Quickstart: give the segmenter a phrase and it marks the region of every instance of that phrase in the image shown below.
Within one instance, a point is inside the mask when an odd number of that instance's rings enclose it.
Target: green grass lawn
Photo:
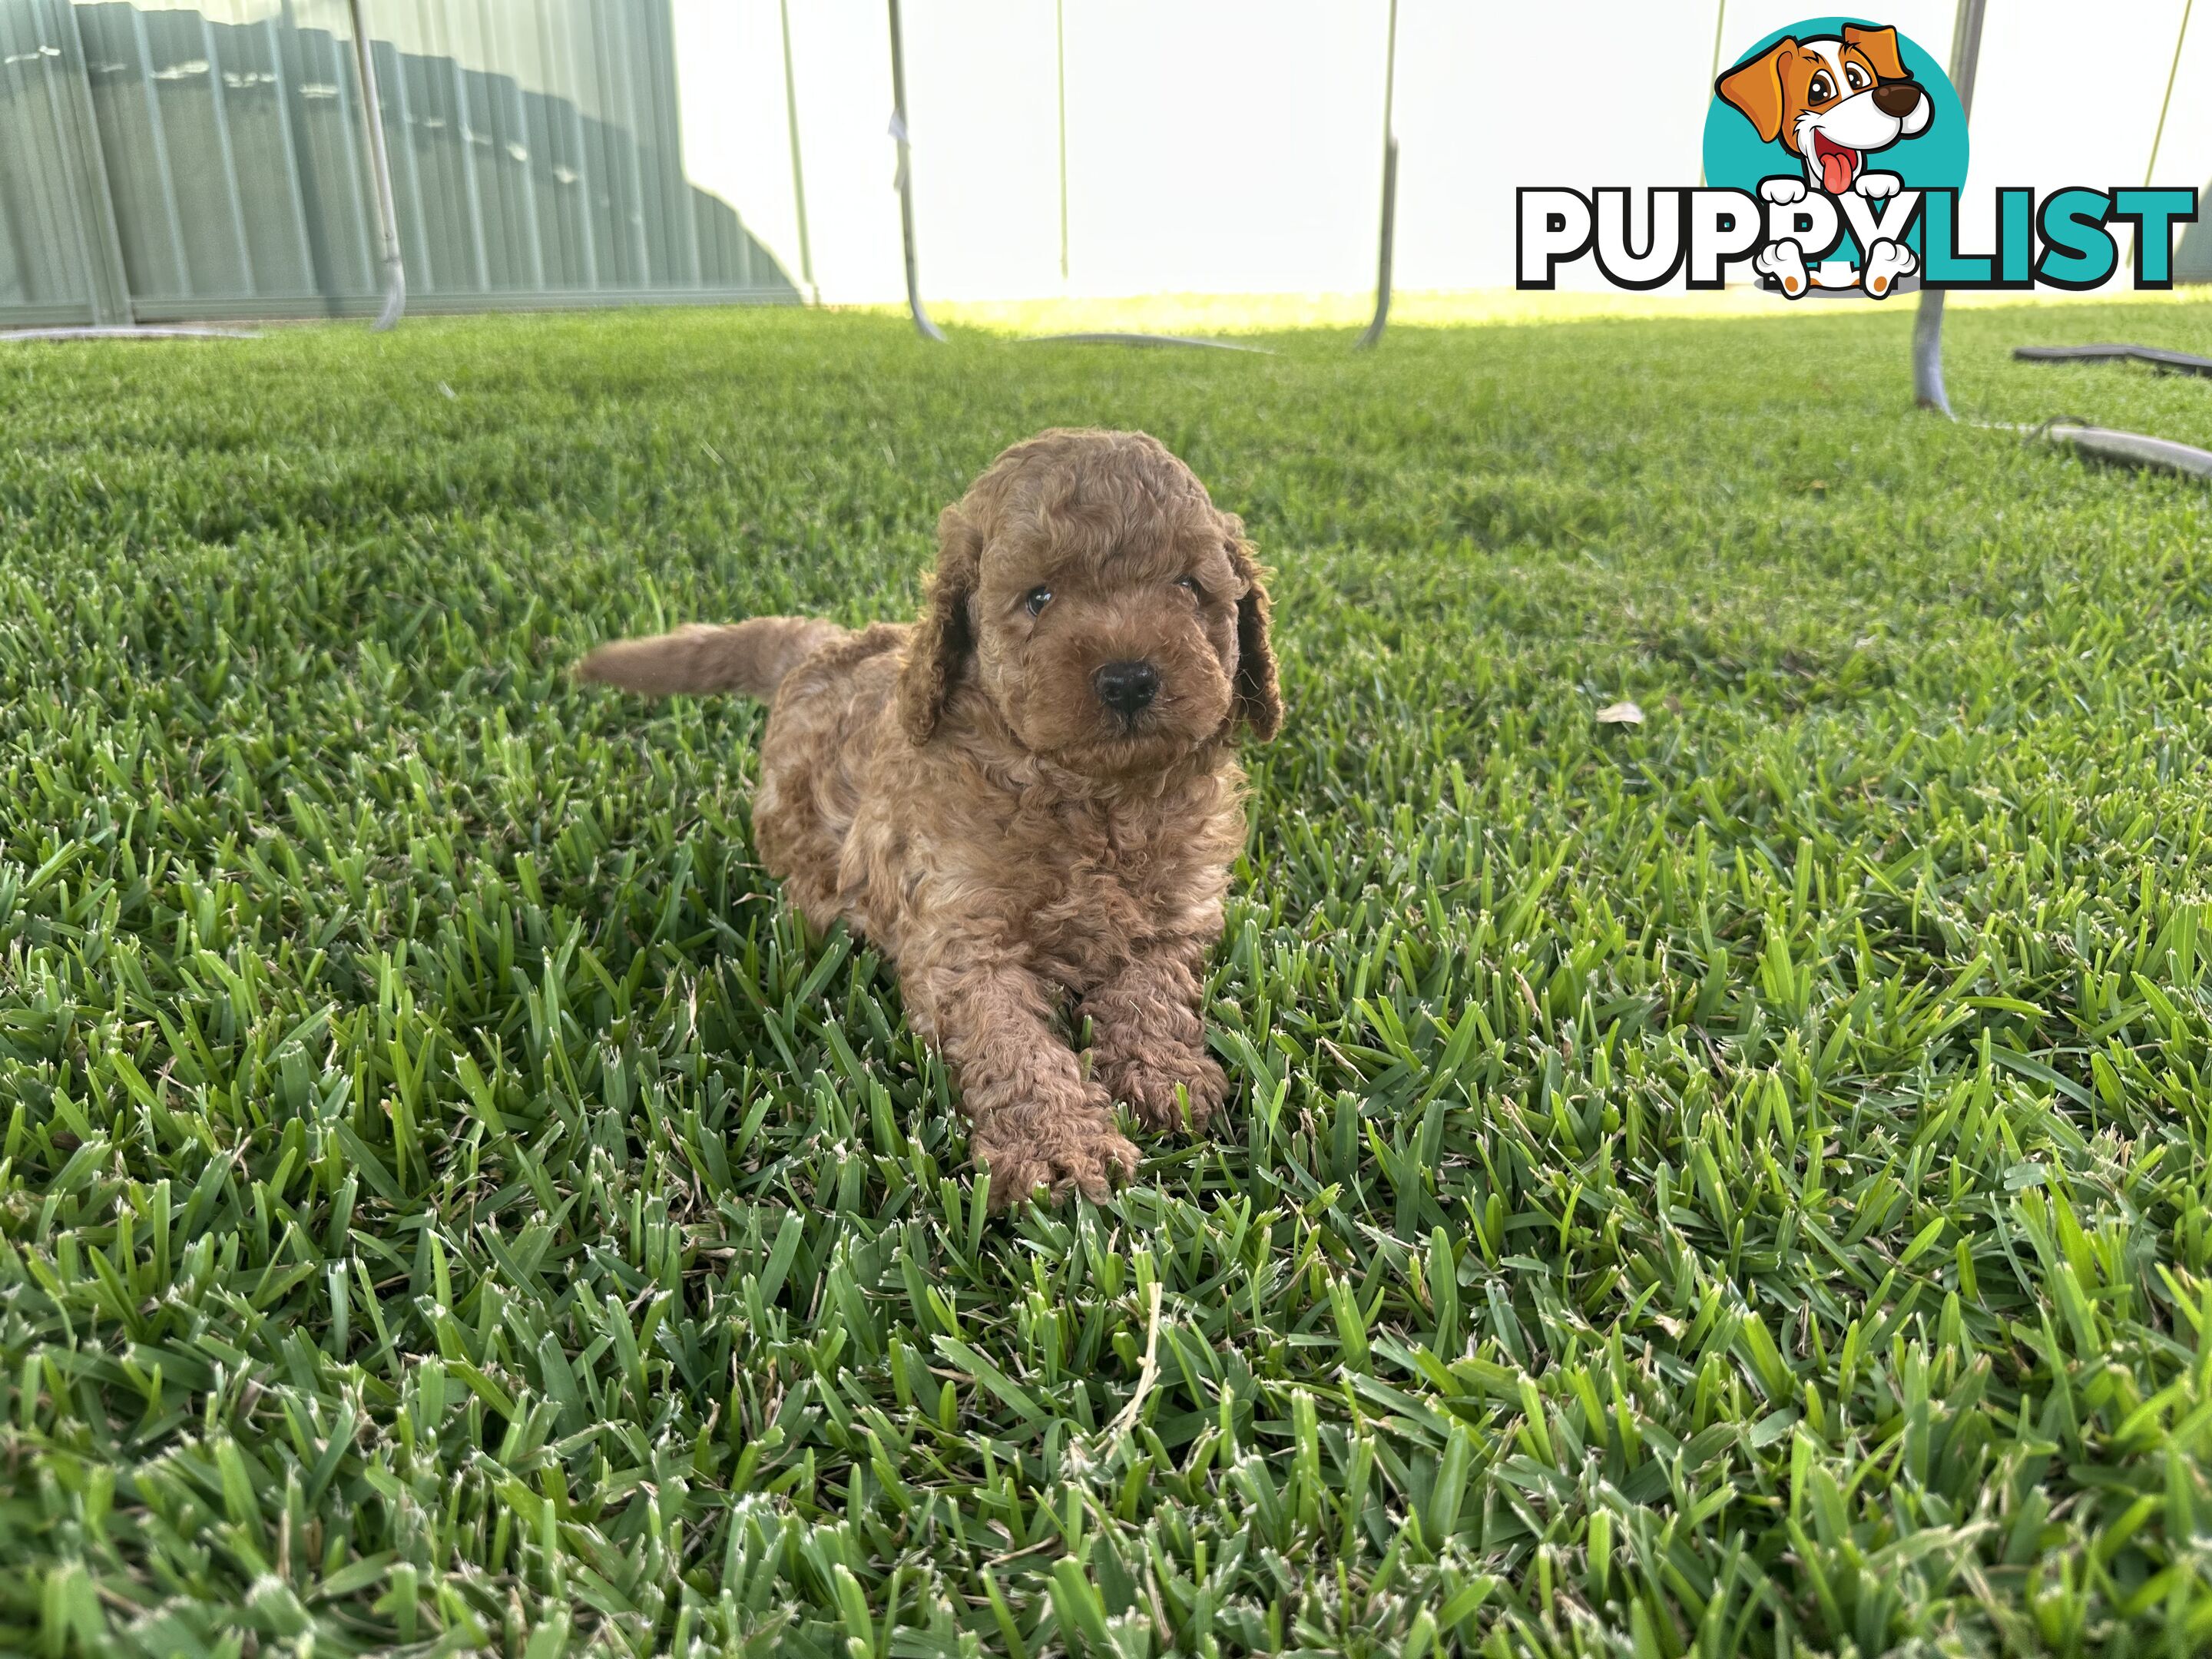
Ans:
[[[0,348],[0,1650],[57,1656],[347,1653],[1246,1654],[2204,1653],[2212,1644],[2212,517],[2204,491],[1907,412],[1904,312],[1783,318],[1399,330],[1367,357],[1340,331],[1275,337],[1275,356],[1026,346],[972,333],[931,349],[894,319],[796,313],[643,314],[283,331],[254,343]],[[853,940],[808,941],[754,860],[746,812],[759,711],[744,701],[641,703],[569,686],[565,665],[614,633],[766,611],[909,615],[937,512],[1004,443],[1053,422],[1143,426],[1185,455],[1275,565],[1288,727],[1250,757],[1255,822],[1208,999],[1237,1099],[1216,1139],[1151,1141],[1139,1183],[1109,1206],[985,1218],[946,1077],[904,1027],[891,975]],[[2014,366],[2011,343],[2127,338],[2212,350],[2212,307],[1968,309],[1953,316],[1954,397],[1992,420],[2069,414],[2212,443],[2212,386],[2135,370]]]

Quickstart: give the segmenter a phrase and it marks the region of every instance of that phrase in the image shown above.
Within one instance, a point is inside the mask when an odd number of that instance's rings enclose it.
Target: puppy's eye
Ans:
[[[1826,70],[1815,74],[1808,86],[1808,100],[1814,102],[1825,102],[1835,95],[1834,83]]]
[[[1025,599],[1024,603],[1028,614],[1034,617],[1039,616],[1054,598],[1053,591],[1048,586],[1040,586],[1029,592]]]
[[[1847,82],[1854,91],[1864,89],[1870,82],[1867,74],[1857,64],[1846,64],[1844,71]]]
[[[1195,577],[1187,575],[1177,579],[1176,585],[1189,592],[1195,598],[1202,601],[1204,598],[1203,589]]]

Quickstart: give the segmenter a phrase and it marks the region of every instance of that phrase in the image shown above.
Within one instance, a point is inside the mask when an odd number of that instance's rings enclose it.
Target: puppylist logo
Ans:
[[[1680,276],[1692,290],[1722,288],[1729,268],[1747,264],[1762,286],[1793,301],[1814,295],[1883,298],[1916,286],[1961,289],[2094,289],[2112,276],[2121,255],[2112,226],[2131,225],[2136,287],[2171,288],[2172,237],[2198,213],[2195,189],[2066,186],[2041,196],[2026,186],[1995,190],[1996,247],[1984,253],[1960,247],[1960,202],[1968,167],[1967,125],[1960,98],[1940,64],[1914,41],[1889,26],[1832,16],[1805,20],[1760,40],[1717,77],[1704,131],[1705,185],[1693,189],[1646,188],[1638,216],[1628,187],[1525,187],[1518,191],[1518,288],[1553,289],[1560,266],[1589,257],[1609,284],[1628,289],[1653,289]]]
[[[1706,179],[1715,184],[1753,190],[1765,206],[1770,234],[1752,260],[1753,269],[1790,299],[1818,291],[1886,296],[1920,268],[1913,237],[1913,185],[1956,190],[1964,185],[1967,155],[1966,125],[1958,97],[1943,71],[1893,27],[1840,22],[1824,33],[1825,20],[1771,38],[1717,80],[1705,134]]]

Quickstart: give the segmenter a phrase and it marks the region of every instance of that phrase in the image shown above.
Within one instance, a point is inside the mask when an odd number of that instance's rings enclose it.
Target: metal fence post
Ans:
[[[1064,283],[1070,276],[1070,251],[1067,161],[1068,158],[1065,58],[1065,0],[1055,0],[1055,51],[1060,250],[1060,273]]]
[[[926,338],[940,342],[945,337],[927,314],[919,294],[912,192],[908,132],[907,122],[900,0],[888,0],[894,100],[892,133],[896,143],[897,167],[895,183],[900,196],[905,283],[911,316],[917,331]]]
[[[380,95],[366,16],[366,0],[349,0],[357,70],[369,143],[369,155],[380,236],[384,286],[383,306],[373,327],[375,331],[386,331],[397,325],[405,307],[406,282]]]
[[[1376,307],[1370,323],[1356,343],[1358,349],[1371,349],[1379,342],[1386,325],[1391,298],[1398,146],[1394,130],[1395,64],[1398,0],[1391,0],[1386,57],[1386,78],[1383,124],[1385,142]]]
[[[1915,400],[1917,406],[1951,415],[1943,373],[1941,340],[1945,291],[1925,285],[1924,250],[1923,284],[1914,328],[1912,354]],[[1950,70],[1951,78],[1960,101],[1962,118],[1970,118],[1986,0],[1960,0]]]
[[[814,302],[819,304],[820,295],[811,258],[800,139],[799,119],[796,104],[795,73],[789,22],[789,0],[781,0],[781,39],[789,149],[791,156],[794,205],[803,279]]]
[[[2153,143],[2144,176],[2144,188],[2149,189],[2162,143],[2163,135],[2193,9],[2193,0],[2185,0]]]

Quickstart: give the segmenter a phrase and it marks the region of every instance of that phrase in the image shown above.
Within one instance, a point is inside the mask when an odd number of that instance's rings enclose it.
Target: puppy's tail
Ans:
[[[598,648],[576,664],[576,678],[655,696],[738,691],[766,700],[788,672],[815,650],[846,632],[832,623],[805,617],[764,617],[728,625],[690,624],[659,636],[622,640]]]

